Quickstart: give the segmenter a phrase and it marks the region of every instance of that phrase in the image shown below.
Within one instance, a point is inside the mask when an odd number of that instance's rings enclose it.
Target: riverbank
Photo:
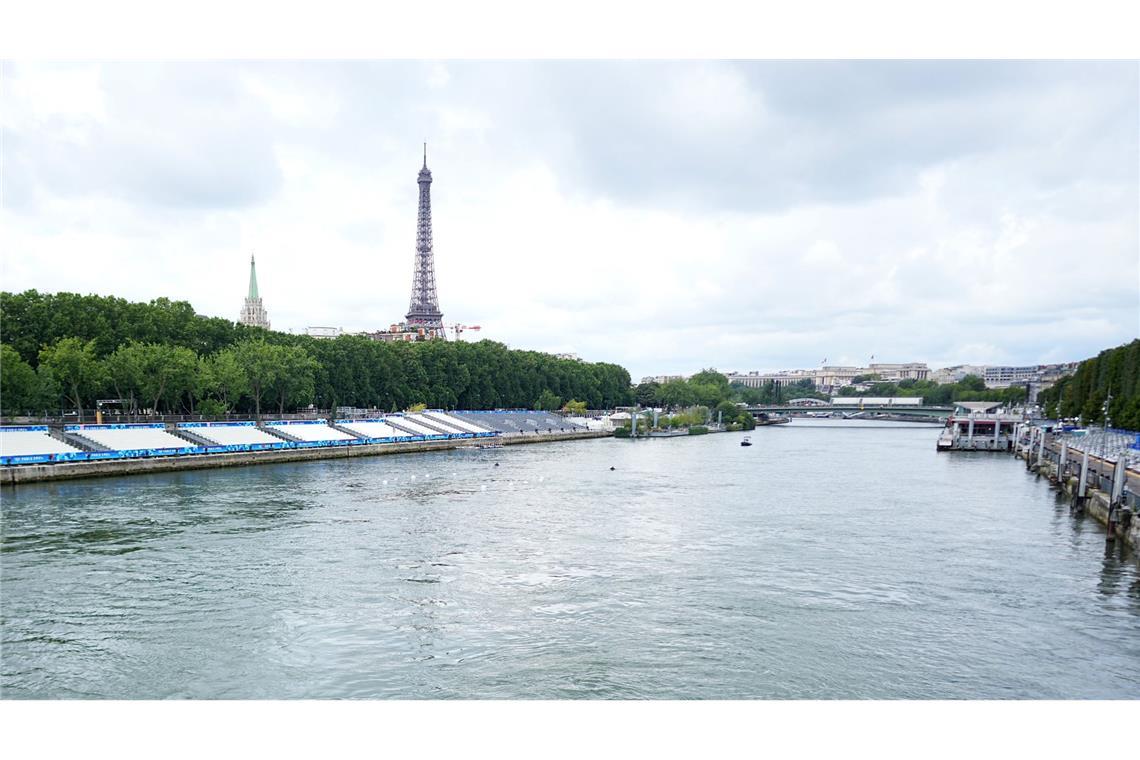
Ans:
[[[1086,490],[1084,509],[1086,513],[1108,529],[1111,497],[1108,492],[1089,486]],[[1075,475],[1068,475],[1062,479],[1058,479],[1058,469],[1056,463],[1045,461],[1038,464],[1029,464],[1028,469],[1048,478],[1058,490],[1071,498],[1075,497],[1079,484],[1079,477]],[[1113,530],[1114,537],[1125,542],[1134,553],[1137,553],[1140,560],[1140,519],[1133,515],[1127,528],[1117,523]],[[1016,456],[1021,459],[1026,459],[1033,454],[1018,450]]]
[[[273,450],[114,460],[66,462],[0,467],[0,486],[13,486],[25,483],[118,476],[162,472],[246,466],[298,461],[384,455],[454,449],[470,447],[473,442],[467,439],[371,444],[355,446]],[[503,445],[515,445],[607,437],[613,434],[607,431],[577,431],[540,433],[521,435],[504,435],[491,439],[479,439]]]

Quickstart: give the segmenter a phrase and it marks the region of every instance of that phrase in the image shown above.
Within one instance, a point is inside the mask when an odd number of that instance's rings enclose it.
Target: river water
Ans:
[[[1118,546],[1107,550],[1102,528],[1091,519],[1072,519],[1065,503],[1009,455],[935,453],[936,428],[924,425],[800,421],[752,432],[753,447],[739,447],[740,434],[632,442],[613,439],[287,464],[26,486],[3,492],[1,689],[6,698],[1140,698],[1140,566]]]

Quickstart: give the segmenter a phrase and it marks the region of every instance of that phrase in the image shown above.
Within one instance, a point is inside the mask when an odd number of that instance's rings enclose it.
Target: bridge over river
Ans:
[[[756,416],[762,413],[776,413],[780,414],[812,412],[816,414],[823,413],[840,413],[846,416],[862,413],[861,416],[870,417],[881,414],[888,414],[895,418],[913,419],[917,421],[932,421],[945,420],[953,411],[954,407],[937,405],[925,406],[904,406],[888,405],[831,404],[816,406],[790,405],[760,405],[747,407],[747,411]]]

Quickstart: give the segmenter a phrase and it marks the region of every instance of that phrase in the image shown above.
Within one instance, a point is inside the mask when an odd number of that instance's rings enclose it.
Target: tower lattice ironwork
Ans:
[[[431,214],[430,188],[432,181],[432,175],[426,164],[426,146],[425,142],[423,166],[418,175],[419,196],[415,261],[409,311],[406,316],[406,322],[409,327],[423,329],[429,336],[444,338],[445,334],[443,315],[439,307],[435,280]]]

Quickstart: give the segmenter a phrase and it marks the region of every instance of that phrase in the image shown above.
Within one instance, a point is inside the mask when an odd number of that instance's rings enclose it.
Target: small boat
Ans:
[[[741,446],[751,446],[752,444],[749,436],[745,436],[741,442],[740,443]]]

